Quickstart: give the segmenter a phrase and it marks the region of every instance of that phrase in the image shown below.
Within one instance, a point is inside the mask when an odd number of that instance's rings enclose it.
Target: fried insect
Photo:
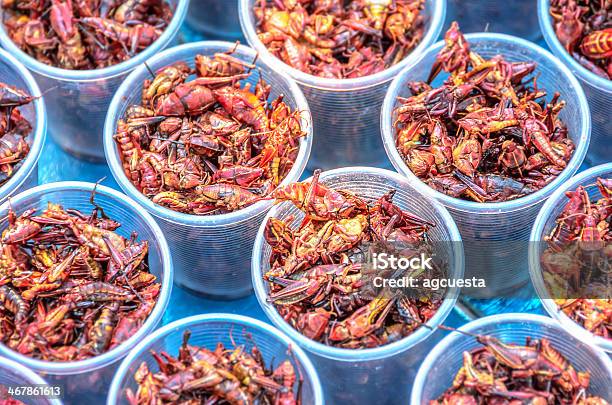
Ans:
[[[316,1],[262,0],[255,2],[254,9],[257,32],[261,40],[271,53],[292,67],[313,75],[330,78],[355,78],[375,74],[399,62],[420,42],[424,32],[424,18],[421,12],[424,8],[424,0],[382,0]]]
[[[47,361],[77,361],[102,354],[129,338],[142,326],[157,301],[161,285],[148,270],[148,241],[138,241],[136,233],[128,240],[115,231],[122,225],[106,217],[98,206],[88,215],[50,202],[45,210],[30,209],[19,215],[9,210],[8,225],[2,232],[0,242],[0,341],[20,354]]]
[[[182,344],[176,358],[165,352],[158,353],[152,350],[151,355],[155,361],[159,370],[155,373],[150,370],[146,361],[142,362],[134,375],[138,388],[134,391],[129,387],[126,394],[131,405],[191,403],[250,404],[275,404],[296,405],[301,403],[301,387],[302,383],[300,374],[294,367],[290,360],[284,360],[276,369],[268,368],[258,348],[254,344],[249,351],[245,345],[229,348],[220,343],[213,350],[188,344],[191,331],[185,331]]]
[[[19,107],[32,103],[33,97],[22,90],[4,83],[0,82],[0,186],[7,182],[20,167],[30,150],[30,146],[28,138],[32,131],[32,124],[23,116]]]
[[[290,171],[298,155],[300,140],[306,133],[302,130],[300,112],[292,110],[283,100],[283,95],[271,100],[269,96],[270,88],[261,77],[255,86],[240,83],[255,74],[254,66],[235,57],[232,51],[208,56],[196,55],[194,70],[182,62],[159,69],[154,78],[143,83],[142,104],[129,107],[124,118],[118,122],[115,136],[126,175],[139,190],[154,202],[176,211],[198,215],[209,215],[225,213],[240,209],[252,204],[272,192]],[[186,81],[191,74],[197,75],[192,81]]]
[[[477,336],[476,338],[482,346],[469,352],[463,352],[463,363],[453,380],[453,384],[437,399],[429,402],[430,405],[453,404],[475,405],[480,404],[563,404],[604,405],[609,404],[604,398],[588,395],[590,373],[586,371],[579,371],[546,339],[533,339],[527,338],[524,346],[512,343],[505,343],[491,336]]]
[[[552,17],[556,36],[569,54],[588,70],[606,79],[612,79],[612,0],[599,0],[595,1],[585,0],[551,0],[549,13]]]
[[[544,280],[549,294],[564,313],[588,331],[606,339],[612,339],[612,221],[612,178],[598,178],[596,184],[580,187],[566,193],[567,202],[556,220],[555,226],[545,238],[546,246],[540,259]],[[597,190],[602,198],[593,198],[593,189]]]
[[[573,155],[575,147],[559,114],[566,104],[556,92],[548,103],[545,99],[546,91],[536,85],[536,76],[530,77],[537,67],[535,63],[527,61],[509,62],[500,54],[487,60],[474,52],[454,21],[445,36],[445,45],[437,56],[427,83],[421,82],[408,83],[412,96],[398,98],[399,105],[394,111],[394,123],[396,148],[411,171],[432,188],[453,197],[482,202],[497,202],[519,198],[543,188],[561,173]],[[450,75],[437,89],[429,85],[442,70]]]
[[[146,48],[159,38],[168,25],[173,15],[172,7],[164,0],[93,1],[89,0],[53,0],[29,1],[18,0],[16,1],[4,1],[0,4],[5,14],[4,23],[9,37],[27,54],[46,64],[64,69],[81,70],[100,69],[120,63],[129,59]]]
[[[392,202],[394,192],[389,192],[373,202],[345,190],[329,188],[319,182],[320,171],[316,171],[312,181],[291,184],[277,189],[271,196],[278,202],[289,201],[304,213],[305,217],[297,227],[293,225],[293,218],[282,220],[273,217],[266,224],[264,238],[271,248],[270,268],[263,276],[269,286],[268,299],[289,324],[310,339],[334,346],[348,348],[377,347],[403,338],[432,317],[442,303],[442,296],[416,297],[391,295],[386,291],[375,291],[372,287],[372,272],[368,270],[367,263],[359,256],[373,243],[386,242],[395,246],[406,244],[403,255],[416,254],[426,248],[427,234],[432,224],[400,208]]]

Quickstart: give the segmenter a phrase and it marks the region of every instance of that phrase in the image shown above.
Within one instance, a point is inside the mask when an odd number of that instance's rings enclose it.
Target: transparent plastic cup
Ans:
[[[105,160],[102,140],[104,121],[111,100],[116,90],[134,68],[141,65],[149,58],[170,45],[175,38],[186,14],[189,0],[167,0],[174,8],[173,18],[159,39],[146,49],[129,60],[107,68],[92,70],[71,70],[54,67],[38,61],[21,50],[8,36],[4,24],[0,24],[0,45],[13,55],[31,71],[43,93],[49,117],[48,124],[49,131],[55,142],[63,149],[76,157],[96,162]],[[4,12],[0,8],[0,20],[4,20]]]
[[[198,32],[216,39],[221,38],[225,40],[236,40],[242,37],[238,13],[238,0],[190,0],[190,4],[186,19],[186,23],[193,29]]]
[[[590,118],[588,105],[582,88],[569,69],[551,54],[535,44],[522,39],[502,34],[479,33],[465,35],[472,49],[486,58],[500,54],[510,61],[533,61],[537,63],[538,87],[549,91],[549,95],[558,90],[567,104],[559,116],[567,126],[570,137],[576,145],[576,150],[564,171],[547,186],[527,196],[506,202],[480,203],[454,198],[434,190],[421,181],[405,164],[395,146],[394,110],[398,105],[397,96],[407,97],[411,94],[406,85],[408,81],[426,80],[437,53],[443,45],[441,41],[429,48],[420,61],[406,68],[391,84],[382,109],[382,129],[384,146],[391,161],[398,172],[402,173],[417,190],[440,201],[449,211],[456,222],[462,237],[466,258],[466,278],[486,276],[487,289],[463,289],[464,293],[479,297],[494,297],[511,292],[528,282],[528,244],[531,227],[544,200],[558,187],[575,173],[582,163],[589,143],[590,129]],[[442,80],[441,74],[433,84],[438,86]]]
[[[540,258],[546,246],[543,242],[546,235],[549,235],[556,224],[556,220],[561,213],[568,200],[565,194],[568,191],[573,191],[579,186],[594,185],[598,177],[607,178],[612,177],[612,163],[596,166],[580,173],[558,187],[542,207],[535,221],[531,234],[531,241],[529,254],[530,276],[535,289],[547,313],[558,321],[562,328],[583,342],[599,347],[607,352],[612,353],[612,340],[598,336],[586,330],[564,313],[555,302],[544,283]],[[587,190],[592,200],[596,200],[602,197],[597,187],[589,187]],[[588,299],[597,297],[584,297]]]
[[[612,155],[612,121],[610,117],[610,106],[612,102],[612,81],[599,76],[585,68],[569,54],[561,44],[556,35],[554,30],[552,18],[549,13],[550,0],[538,0],[538,12],[540,28],[547,44],[554,54],[575,74],[583,88],[591,111],[592,129],[590,145],[585,161],[591,166],[609,162]]]
[[[0,357],[0,388],[32,386],[37,385],[48,385],[48,383],[42,378],[31,370],[16,362],[7,358]],[[30,398],[28,403],[31,405],[61,405],[62,403],[57,399],[50,399],[42,397],[37,398]]]
[[[0,48],[0,81],[24,90],[36,98],[31,103],[19,107],[22,114],[31,124],[32,132],[26,139],[30,146],[30,150],[20,167],[6,183],[0,187],[0,203],[10,196],[32,187],[38,184],[38,175],[37,164],[41,155],[46,136],[46,129],[47,119],[45,107],[38,85],[26,67],[10,54]]]
[[[603,351],[588,345],[568,333],[562,328],[553,319],[539,315],[519,313],[507,313],[481,318],[469,323],[458,329],[475,334],[490,335],[500,339],[506,343],[524,344],[526,336],[536,339],[546,338],[578,371],[588,371],[591,375],[588,393],[609,400],[612,396],[612,362]],[[448,388],[452,386],[453,378],[462,366],[463,360],[462,353],[482,346],[473,337],[457,332],[453,332],[442,340],[429,354],[419,369],[411,395],[410,403],[416,405],[428,405],[430,400],[435,400]]]
[[[349,79],[330,79],[307,74],[289,66],[271,54],[259,39],[256,30],[256,22],[252,6],[259,0],[240,0],[239,11],[243,32],[248,42],[259,54],[262,61],[276,71],[285,72],[295,79],[303,90],[312,111],[316,137],[313,147],[313,152],[308,164],[309,169],[329,169],[352,165],[375,166],[388,166],[388,161],[379,137],[380,129],[380,108],[390,81],[406,66],[417,61],[423,51],[437,39],[442,29],[446,6],[446,0],[426,0],[423,12],[426,19],[424,35],[417,47],[401,62],[379,73],[361,78]]]
[[[324,402],[318,375],[310,360],[302,350],[284,334],[268,324],[249,317],[223,313],[213,313],[180,319],[165,326],[143,340],[123,361],[113,379],[107,400],[107,405],[127,404],[126,391],[129,387],[136,393],[137,386],[133,375],[144,360],[152,372],[159,369],[151,354],[151,350],[164,351],[175,357],[181,346],[184,332],[189,330],[191,334],[189,345],[205,347],[213,351],[219,341],[227,348],[233,348],[232,336],[236,345],[244,345],[249,352],[255,343],[267,365],[272,364],[276,367],[283,361],[290,360],[296,371],[301,373],[303,378],[302,391],[302,404],[322,405]]]
[[[252,274],[256,297],[271,322],[309,353],[321,378],[326,399],[331,403],[393,403],[405,395],[405,390],[413,381],[418,365],[442,334],[425,326],[417,329],[410,335],[396,342],[375,348],[357,350],[333,347],[308,339],[287,323],[268,299],[268,283],[263,280],[263,274],[269,270],[270,247],[265,241],[263,235],[265,225],[270,217],[284,219],[294,214],[296,224],[304,214],[289,202],[284,202],[272,209],[264,220],[254,245]],[[405,178],[394,172],[378,168],[362,167],[349,167],[322,172],[320,178],[321,183],[334,188],[348,190],[375,200],[392,189],[396,190],[393,200],[398,206],[436,224],[428,233],[433,242],[453,242],[446,245],[445,259],[448,264],[449,278],[463,278],[463,252],[461,248],[461,238],[452,218],[444,207],[420,193]],[[426,323],[432,327],[439,325],[444,321],[454,306],[459,290],[454,288],[450,290],[436,314]]]
[[[453,21],[457,21],[463,33],[482,32],[497,32],[516,36],[535,41],[541,36],[537,20],[537,3],[533,0],[508,0],[504,1],[474,0],[467,2],[463,0],[448,0],[447,20],[446,27]]]
[[[180,213],[156,204],[137,190],[124,173],[117,146],[113,138],[117,120],[123,117],[128,106],[141,102],[142,81],[151,77],[145,66],[141,66],[130,75],[118,90],[111,103],[105,127],[105,149],[108,163],[115,179],[122,189],[157,219],[165,234],[172,249],[175,272],[175,282],[180,286],[201,294],[223,299],[238,298],[249,294],[252,289],[250,278],[250,257],[257,230],[267,211],[272,205],[272,201],[262,201],[237,211],[225,214],[202,216]],[[281,94],[285,96],[284,100],[293,110],[302,112],[302,128],[308,135],[300,140],[300,151],[292,169],[280,184],[285,184],[296,181],[302,174],[310,153],[312,138],[312,127],[308,105],[300,89],[288,76],[278,73],[258,60],[257,65],[265,81],[272,86],[271,97],[275,98]],[[224,52],[236,48],[234,43],[215,41],[205,41],[187,44],[166,50],[147,61],[147,65],[154,70],[179,61],[184,61],[193,67],[195,54],[213,55],[218,52]],[[248,47],[238,46],[232,55],[250,63],[255,59],[256,53]],[[261,74],[254,71],[248,81],[254,85]]]
[[[149,271],[156,276],[162,285],[157,302],[151,313],[140,329],[127,340],[115,348],[99,356],[74,362],[56,362],[39,360],[19,354],[6,346],[0,343],[0,354],[24,365],[42,375],[46,375],[50,384],[63,385],[66,403],[83,403],[90,399],[96,402],[106,394],[106,390],[118,361],[133,349],[135,345],[154,330],[161,321],[168,304],[172,287],[173,271],[169,248],[163,233],[153,218],[132,200],[118,191],[99,185],[96,190],[95,202],[102,207],[109,217],[123,224],[116,232],[129,239],[133,230],[138,233],[139,240],[147,240],[149,244]],[[0,229],[5,229],[8,225],[7,215],[10,205],[18,215],[28,209],[35,208],[43,211],[49,202],[59,203],[66,208],[78,209],[84,212],[91,212],[92,208],[89,200],[95,184],[82,182],[56,182],[35,187],[11,198],[0,207]]]

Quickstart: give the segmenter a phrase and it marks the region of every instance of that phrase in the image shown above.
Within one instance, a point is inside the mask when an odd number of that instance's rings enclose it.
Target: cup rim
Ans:
[[[591,122],[590,111],[586,97],[581,85],[568,68],[548,51],[537,45],[521,38],[505,34],[493,33],[473,33],[464,35],[470,43],[495,41],[512,42],[530,51],[544,55],[548,61],[556,67],[575,91],[583,124],[580,132],[577,136],[576,148],[573,155],[564,170],[546,186],[535,192],[519,198],[502,202],[495,202],[479,203],[449,196],[433,189],[427,185],[410,170],[399,154],[395,145],[395,132],[393,126],[393,112],[398,92],[403,85],[404,78],[426,55],[436,52],[444,45],[444,41],[439,41],[430,47],[419,61],[407,67],[393,80],[386,94],[381,111],[381,132],[386,153],[395,169],[404,176],[421,192],[433,197],[444,205],[455,210],[485,214],[496,214],[515,211],[537,204],[546,198],[550,193],[574,175],[585,158],[590,141],[591,133]]]
[[[479,318],[469,322],[458,328],[458,330],[466,332],[472,332],[484,326],[491,324],[515,322],[520,322],[538,324],[567,333],[556,321],[551,318],[542,315],[527,313],[503,313]],[[423,387],[426,383],[427,374],[441,354],[459,340],[466,337],[459,332],[453,331],[434,346],[420,366],[414,381],[411,393],[411,403],[421,403]],[[601,350],[595,346],[586,345],[587,350],[592,351],[593,356],[597,357],[603,364],[607,365],[608,370],[612,370],[612,360]]]
[[[96,81],[102,79],[108,79],[128,72],[137,66],[142,64],[164,47],[175,37],[185,18],[188,6],[190,0],[178,0],[172,19],[160,37],[144,50],[127,60],[117,64],[101,69],[79,70],[65,69],[52,66],[39,61],[26,53],[13,42],[6,31],[4,23],[0,23],[0,45],[16,57],[31,70],[40,75],[52,78],[56,80],[85,82]],[[0,8],[0,18],[5,12]]]
[[[133,82],[151,66],[171,55],[185,51],[193,52],[194,56],[200,52],[212,47],[222,47],[229,50],[236,48],[236,44],[225,41],[201,41],[185,44],[167,49],[150,58],[147,62],[148,66],[142,65],[132,71],[117,90],[112,100],[105,120],[104,131],[104,149],[107,163],[113,176],[123,191],[136,201],[150,213],[156,217],[172,223],[197,227],[216,227],[243,222],[270,208],[274,203],[270,200],[262,200],[246,207],[229,213],[213,215],[195,215],[178,212],[154,203],[137,189],[127,177],[124,172],[116,143],[113,137],[115,133],[116,123],[119,118],[118,111],[125,102],[124,97],[132,92]],[[309,106],[301,90],[291,78],[280,72],[275,72],[285,81],[297,106],[295,110],[304,112],[301,117],[302,129],[306,132],[306,136],[300,139],[300,149],[297,157],[290,171],[277,187],[285,185],[298,179],[304,170],[312,149],[313,127]],[[238,44],[238,50],[254,58],[257,54],[251,48]]]
[[[50,385],[43,378],[28,368],[17,362],[13,360],[6,357],[0,357],[0,369],[2,368],[7,369],[17,374],[29,383],[39,385]],[[45,399],[49,404],[54,405],[60,405],[63,403],[58,399]]]
[[[410,64],[419,60],[422,54],[438,37],[444,25],[447,5],[447,0],[434,0],[431,16],[431,23],[416,47],[410,51],[409,55],[396,64],[380,72],[359,78],[341,79],[324,78],[306,73],[290,66],[270,53],[265,45],[260,41],[251,18],[251,5],[254,0],[239,0],[239,14],[242,31],[248,42],[258,53],[261,59],[276,71],[287,73],[301,85],[322,90],[337,91],[353,91],[371,87],[388,82],[404,68]]]
[[[270,218],[275,217],[283,204],[292,204],[289,202],[284,202],[270,210],[260,225],[254,246],[251,261],[253,287],[260,306],[266,314],[269,320],[279,329],[285,333],[307,351],[326,358],[346,362],[355,362],[376,360],[386,358],[401,353],[432,335],[435,330],[422,326],[418,328],[411,334],[395,342],[374,348],[362,349],[351,349],[332,347],[308,338],[303,335],[286,322],[273,305],[267,301],[266,287],[262,275],[260,255],[264,245],[263,235],[266,224]],[[387,177],[399,182],[407,182],[399,173],[380,168],[355,166],[335,169],[321,172],[321,180],[338,175],[349,173],[378,175]],[[430,206],[442,219],[440,226],[445,226],[450,235],[450,241],[460,243],[462,239],[455,222],[445,207],[426,195],[420,194]],[[447,294],[434,316],[426,323],[431,326],[436,326],[442,323],[454,308],[460,289],[452,287]],[[464,254],[463,249],[453,249],[454,268],[457,273],[455,277],[463,277],[464,271]],[[311,177],[303,181],[311,181]]]
[[[4,59],[15,68],[19,77],[25,81],[27,90],[30,95],[34,97],[33,104],[35,116],[35,130],[31,135],[32,139],[30,149],[21,166],[5,184],[0,187],[0,203],[9,196],[22,185],[34,170],[41,155],[46,136],[47,119],[45,106],[40,89],[32,75],[25,66],[21,63],[12,55],[6,51],[0,48],[0,59]]]
[[[47,361],[36,359],[20,354],[0,342],[0,354],[16,361],[38,372],[43,372],[56,375],[65,375],[78,374],[93,371],[109,365],[119,360],[132,350],[138,341],[155,329],[161,320],[168,305],[172,289],[173,273],[173,268],[169,246],[161,229],[151,215],[141,208],[131,199],[118,191],[103,185],[98,185],[95,192],[106,195],[128,207],[142,218],[143,224],[151,230],[160,248],[159,254],[161,258],[163,272],[160,282],[162,287],[157,301],[153,309],[136,333],[113,349],[100,355],[83,360],[66,362]],[[4,217],[3,213],[7,212],[11,205],[15,206],[24,200],[37,195],[43,195],[49,192],[68,191],[74,190],[79,191],[91,192],[95,185],[92,183],[76,181],[62,181],[36,186],[17,195],[0,205],[0,217]]]
[[[560,310],[558,305],[550,298],[542,298],[548,296],[548,291],[545,285],[540,264],[540,253],[537,248],[536,242],[542,241],[544,227],[555,207],[562,202],[566,197],[564,192],[573,190],[586,180],[590,178],[607,174],[612,176],[612,163],[607,163],[589,168],[575,176],[560,186],[546,201],[540,210],[536,218],[530,236],[529,261],[529,273],[532,283],[541,302],[547,313],[554,319],[568,332],[583,341],[598,347],[607,352],[612,353],[612,340],[596,335],[581,326]]]
[[[538,0],[538,19],[544,39],[555,55],[564,63],[569,66],[574,73],[580,78],[589,84],[609,93],[612,93],[612,81],[604,78],[592,72],[584,67],[567,52],[555,34],[552,23],[552,19],[549,13],[550,4],[550,0]]]
[[[174,332],[175,333],[192,325],[195,327],[200,327],[204,324],[212,322],[223,322],[236,324],[260,330],[286,345],[292,352],[311,380],[315,396],[314,403],[318,405],[323,404],[323,396],[321,384],[317,373],[311,361],[304,351],[297,345],[285,334],[274,327],[257,319],[241,315],[225,313],[210,313],[206,314],[195,315],[179,319],[165,325],[143,339],[123,360],[115,373],[109,388],[106,405],[116,405],[122,380],[127,375],[129,368],[134,362],[140,354],[156,341]]]

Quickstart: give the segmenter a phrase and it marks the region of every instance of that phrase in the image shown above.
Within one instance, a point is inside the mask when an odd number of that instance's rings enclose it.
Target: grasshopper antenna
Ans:
[[[151,68],[147,63],[146,61],[142,63],[144,64],[144,65],[152,77],[155,78],[156,76],[154,72]]]
[[[90,203],[94,206],[96,210],[100,212],[101,216],[105,219],[109,219],[109,217],[105,214],[104,209],[95,202],[95,196],[97,189],[98,185],[106,179],[106,175],[96,182],[94,186],[90,195]]]
[[[442,324],[441,325],[433,326],[415,319],[412,319],[412,323],[413,322],[433,331],[438,330],[443,330],[452,332],[456,332],[464,335],[476,338],[482,338],[485,336],[478,334],[476,334],[462,330],[452,327],[447,326]]]

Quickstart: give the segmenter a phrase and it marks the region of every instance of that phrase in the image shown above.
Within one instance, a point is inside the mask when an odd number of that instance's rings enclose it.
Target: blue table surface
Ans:
[[[113,178],[106,164],[97,164],[81,161],[66,153],[54,143],[51,137],[47,137],[47,142],[42,156],[39,163],[39,182],[45,183],[68,180],[77,180],[95,182],[101,179],[106,178],[101,184],[121,190]],[[164,324],[192,315],[204,313],[223,312],[249,316],[269,322],[253,294],[245,298],[231,301],[221,301],[209,299],[199,296],[178,287],[174,286],[170,304],[163,320]],[[507,312],[524,312],[544,314],[544,310],[529,284],[518,294],[514,293],[512,298],[503,298],[482,300],[468,299],[462,299],[453,311],[445,323],[449,326],[457,327],[472,319],[488,315]],[[180,37],[183,42],[194,41],[217,38],[205,37],[190,30],[185,26],[181,31]],[[539,45],[547,47],[542,39]],[[304,178],[311,174],[305,173]],[[243,38],[242,43],[247,43]],[[587,167],[583,166],[581,171]]]

